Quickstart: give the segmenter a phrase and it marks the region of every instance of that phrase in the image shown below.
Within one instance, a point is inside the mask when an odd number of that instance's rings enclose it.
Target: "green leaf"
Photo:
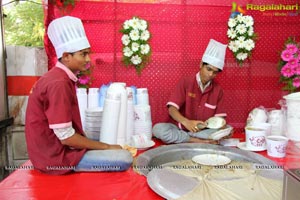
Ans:
[[[42,0],[32,0],[37,3],[27,2],[22,2],[12,7],[8,8],[4,8],[4,13],[7,15],[4,19],[4,30],[5,40],[6,44],[10,45],[27,46],[43,46],[44,32],[44,16],[42,4]]]

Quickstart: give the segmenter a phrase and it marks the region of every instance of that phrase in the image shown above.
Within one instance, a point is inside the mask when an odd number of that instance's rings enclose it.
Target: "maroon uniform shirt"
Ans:
[[[75,83],[67,73],[68,69],[59,62],[56,67],[52,68],[50,71],[40,78],[34,86],[28,100],[28,106],[26,112],[26,117],[25,130],[27,146],[29,157],[34,167],[43,172],[50,174],[64,174],[71,171],[79,162],[86,151],[86,149],[73,149],[67,146],[63,145],[53,131],[53,128],[63,128],[72,126],[75,130],[76,133],[83,134],[75,87]]]
[[[191,120],[197,120],[206,121],[209,117],[217,116],[226,117],[226,113],[224,112],[223,101],[223,90],[216,82],[212,81],[208,87],[206,88],[204,92],[201,91],[198,84],[195,76],[189,76],[181,79],[176,86],[174,90],[171,94],[170,98],[167,104],[167,106],[171,105],[175,107],[179,110],[182,115]],[[181,124],[177,125],[181,128]]]

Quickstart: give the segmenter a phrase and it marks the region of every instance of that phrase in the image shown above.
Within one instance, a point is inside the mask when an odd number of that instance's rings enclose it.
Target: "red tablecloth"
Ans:
[[[136,200],[153,200],[159,200],[163,198],[154,193],[148,185],[145,177],[134,172],[132,168],[125,172],[101,173],[77,173],[61,176],[55,176],[42,174],[34,170],[24,169],[18,169],[0,183],[0,200],[17,200],[22,199],[26,200],[33,199],[42,200],[46,199],[57,200],[80,200],[86,199],[93,200]],[[287,156],[281,159],[268,157],[266,151],[260,152],[258,153],[264,156],[287,168],[300,168],[300,149],[292,143],[289,143]],[[234,136],[243,140],[245,134],[235,134]],[[154,147],[161,145],[161,142],[156,140],[156,146]],[[30,165],[30,161],[24,164],[26,165]],[[139,151],[139,153],[143,153],[143,151]]]

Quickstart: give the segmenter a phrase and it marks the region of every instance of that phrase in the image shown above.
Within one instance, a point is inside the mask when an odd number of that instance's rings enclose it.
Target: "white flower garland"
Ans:
[[[142,69],[146,66],[144,65],[149,62],[149,59],[151,54],[151,50],[150,46],[148,42],[151,36],[149,31],[148,30],[148,23],[144,20],[137,17],[133,17],[132,19],[128,20],[125,21],[121,30],[120,30],[123,34],[122,38],[121,39],[123,46],[123,54],[122,61],[126,66],[130,65],[134,65],[134,66],[139,75],[140,74]]]
[[[233,18],[229,18],[227,35],[229,39],[229,43],[228,47],[233,53],[235,57],[235,58],[240,65],[242,65],[245,60],[251,56],[251,52],[255,46],[255,43],[256,35],[254,32],[254,27],[253,29],[254,22],[253,18],[250,16],[243,16],[243,14],[239,14]]]

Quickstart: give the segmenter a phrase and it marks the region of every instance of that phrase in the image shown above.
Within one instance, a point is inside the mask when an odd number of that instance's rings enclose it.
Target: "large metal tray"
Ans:
[[[193,156],[201,154],[218,154],[227,156],[232,160],[250,162],[264,166],[278,166],[276,163],[260,155],[255,153],[234,148],[207,144],[193,144],[187,143],[185,144],[178,144],[161,146],[157,148],[149,150],[138,156],[136,161],[134,164],[134,168],[141,174],[147,177],[147,183],[151,189],[161,196],[167,199],[176,199],[190,191],[195,187],[196,187],[199,181],[191,177],[187,177],[173,172],[165,168],[165,167],[175,161],[192,159]],[[283,175],[282,170],[276,170],[271,173],[268,169],[265,173],[260,174],[267,177],[277,179],[282,179]]]
[[[153,169],[160,169],[164,164],[180,160],[185,160],[192,159],[192,157],[201,154],[205,154],[210,153],[224,155],[228,157],[232,160],[252,162],[255,163],[260,164],[277,166],[277,164],[271,160],[256,153],[230,147],[226,147],[217,145],[205,144],[184,143],[180,144],[164,145],[147,151],[141,154],[137,157],[136,161],[133,166],[136,171],[141,174],[145,176]]]

